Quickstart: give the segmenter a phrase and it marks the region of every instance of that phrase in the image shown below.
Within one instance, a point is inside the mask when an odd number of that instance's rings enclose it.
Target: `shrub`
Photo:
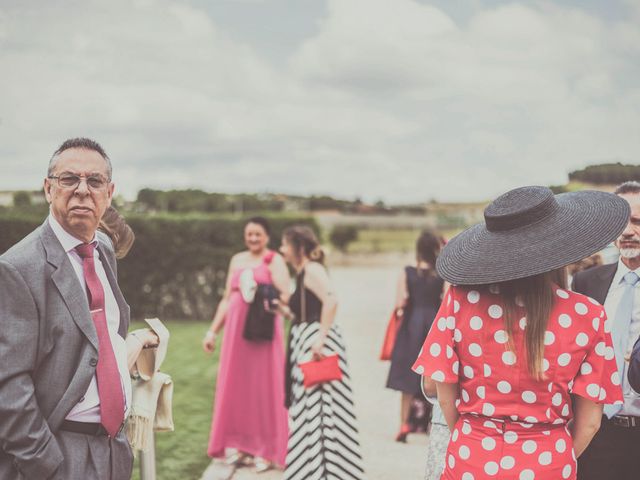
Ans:
[[[13,194],[13,202],[14,206],[18,208],[23,207],[30,207],[32,203],[30,194],[26,191],[18,191]]]
[[[358,230],[356,226],[350,225],[336,225],[332,230],[329,237],[330,242],[337,248],[343,252],[346,252],[350,243],[358,239]]]
[[[128,222],[136,234],[136,240],[128,256],[119,261],[118,273],[120,286],[132,310],[132,317],[138,319],[153,316],[180,319],[210,319],[224,290],[228,265],[231,256],[244,248],[243,233],[246,218],[199,215],[162,215],[156,216],[126,215]],[[4,252],[40,224],[43,220],[42,216],[26,216],[10,212],[0,214],[0,252]],[[318,231],[316,223],[310,218],[281,215],[269,218],[272,227],[271,248],[278,248],[282,230],[290,225],[304,223]]]

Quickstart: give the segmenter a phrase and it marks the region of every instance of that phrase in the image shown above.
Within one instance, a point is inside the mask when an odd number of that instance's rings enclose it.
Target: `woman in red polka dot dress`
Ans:
[[[622,402],[622,394],[610,336],[611,326],[602,306],[590,298],[564,289],[564,266],[600,250],[624,230],[628,217],[628,207],[612,195],[600,192],[578,192],[554,196],[549,189],[542,187],[523,187],[506,193],[490,204],[485,211],[485,222],[465,231],[446,245],[437,264],[438,273],[453,285],[446,295],[413,369],[416,373],[429,376],[438,384],[438,398],[451,432],[442,479],[558,480],[576,478],[576,459],[584,450],[599,427],[603,404]]]

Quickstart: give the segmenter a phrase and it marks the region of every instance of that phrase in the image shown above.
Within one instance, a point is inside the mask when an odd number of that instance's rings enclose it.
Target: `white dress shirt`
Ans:
[[[622,415],[640,416],[640,395],[631,388],[627,379],[627,375],[629,366],[629,357],[633,347],[640,334],[640,282],[634,286],[634,297],[631,324],[630,324],[626,350],[624,354],[625,358],[624,367],[622,378],[622,386],[624,398],[624,404],[622,410],[617,414]],[[625,289],[625,285],[622,278],[631,271],[621,260],[619,260],[617,269],[607,295],[604,306],[608,319],[613,322],[616,316],[618,306]],[[633,271],[640,276],[640,268]]]
[[[131,403],[131,383],[127,363],[127,355],[126,342],[118,333],[120,322],[120,310],[110,285],[103,265],[99,257],[97,248],[94,253],[95,270],[104,290],[105,298],[105,310],[109,334],[120,374],[125,400],[125,412]],[[101,423],[99,404],[99,399],[96,376],[94,375],[84,396],[72,409],[65,419],[80,422]],[[86,284],[83,269],[83,262],[79,254],[75,251],[75,247],[84,243],[67,232],[50,213],[48,220],[51,227],[66,253],[80,283],[81,290],[86,292]]]

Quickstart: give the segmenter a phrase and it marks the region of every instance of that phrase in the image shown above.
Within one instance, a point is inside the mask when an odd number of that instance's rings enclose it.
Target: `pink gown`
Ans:
[[[239,290],[239,278],[243,269],[236,269],[232,273],[230,302],[224,325],[224,335],[222,344],[208,453],[211,458],[225,456],[225,448],[234,448],[242,452],[268,460],[280,466],[285,466],[288,436],[288,417],[284,399],[284,365],[285,361],[282,318],[276,317],[273,341],[259,342],[246,341],[243,336],[244,323],[249,306],[244,300]],[[257,283],[272,283],[269,264],[275,253],[269,250],[261,264],[252,270]]]

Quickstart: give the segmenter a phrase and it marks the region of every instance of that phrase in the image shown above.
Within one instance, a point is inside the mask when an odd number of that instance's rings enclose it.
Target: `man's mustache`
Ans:
[[[619,239],[619,242],[628,243],[635,243],[639,245],[640,245],[640,237],[635,236],[631,237],[624,237],[624,236]]]

